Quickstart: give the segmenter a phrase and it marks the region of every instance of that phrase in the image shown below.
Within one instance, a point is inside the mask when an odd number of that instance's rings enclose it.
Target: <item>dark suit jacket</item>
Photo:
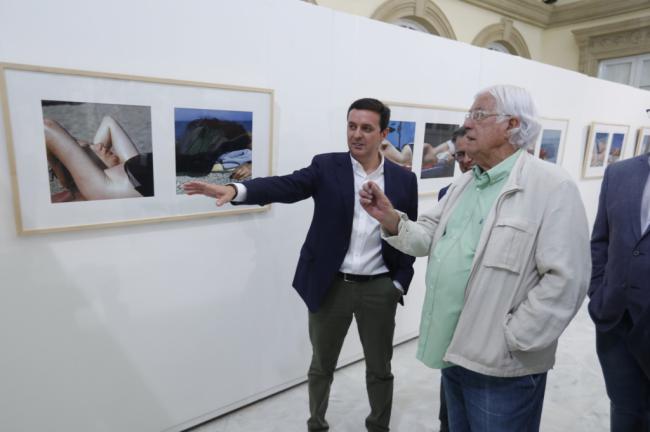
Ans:
[[[442,199],[446,194],[450,186],[451,185],[447,185],[439,190],[437,198],[439,202]]]
[[[589,311],[599,331],[606,331],[617,324],[625,311],[627,310],[634,324],[629,342],[637,357],[650,367],[650,286],[650,231],[641,232],[640,224],[642,195],[650,170],[648,154],[615,163],[607,168],[602,184],[598,209],[591,242],[592,266],[592,276],[589,291],[590,300]]]
[[[293,285],[307,305],[310,311],[318,310],[340,267],[349,247],[352,230],[354,203],[358,196],[355,190],[350,153],[329,153],[315,156],[309,166],[288,175],[259,178],[244,182],[247,190],[246,203],[264,205],[272,202],[291,203],[311,197],[314,201],[314,211],[310,228],[301,250],[294,278]],[[384,170],[385,192],[395,208],[404,212],[414,221],[417,216],[417,181],[414,174],[384,158]],[[392,279],[399,281],[406,294],[413,275],[413,257],[403,254],[382,241],[382,256]]]

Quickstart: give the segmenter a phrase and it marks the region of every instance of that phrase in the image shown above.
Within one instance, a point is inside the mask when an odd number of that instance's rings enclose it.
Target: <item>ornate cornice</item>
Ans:
[[[440,8],[432,0],[387,0],[376,9],[371,18],[386,22],[393,22],[399,19],[411,19],[419,23],[423,26],[431,33],[447,38],[456,40],[456,36],[450,23]]]
[[[592,76],[597,76],[598,70],[598,62],[605,59],[637,55],[650,52],[650,17],[644,17],[603,25],[575,30],[572,31],[580,49],[579,66],[579,71]]]
[[[504,16],[538,26],[543,27],[547,26],[550,18],[550,14],[553,6],[547,5],[539,0],[463,0],[465,2],[484,9],[490,10]]]
[[[650,8],[650,0],[582,0],[562,5],[546,5],[540,0],[462,0],[468,3],[498,13],[505,16],[543,28],[555,27],[604,18],[637,11]]]
[[[553,7],[550,19],[549,27],[555,27],[615,16],[638,11],[646,9],[650,9],[650,0],[618,0],[614,1],[608,0],[581,0],[581,1]]]

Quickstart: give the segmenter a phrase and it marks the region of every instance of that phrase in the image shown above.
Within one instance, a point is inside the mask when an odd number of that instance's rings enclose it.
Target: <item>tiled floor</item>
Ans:
[[[556,366],[549,374],[541,430],[545,432],[603,432],[608,430],[609,405],[595,351],[593,326],[588,316],[585,305],[560,339]],[[431,432],[438,431],[439,371],[427,368],[415,359],[416,339],[396,347],[393,366],[396,379],[391,430],[398,432]],[[306,385],[304,384],[196,428],[192,432],[299,432],[307,430],[305,424],[308,406]],[[332,432],[359,432],[364,430],[363,422],[368,410],[364,381],[364,366],[362,361],[336,371],[327,417]]]

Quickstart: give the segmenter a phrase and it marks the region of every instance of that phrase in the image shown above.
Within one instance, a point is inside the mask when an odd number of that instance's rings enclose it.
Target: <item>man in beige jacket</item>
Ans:
[[[476,163],[476,167],[455,181],[441,202],[414,222],[393,208],[390,202],[376,185],[368,182],[360,193],[361,205],[382,224],[384,238],[395,248],[414,256],[429,256],[426,278],[427,290],[423,308],[417,357],[428,366],[442,369],[451,431],[529,432],[539,430],[547,372],[554,364],[558,338],[582,304],[590,278],[590,258],[588,225],[583,204],[576,185],[560,167],[533,157],[524,149],[534,143],[540,129],[532,99],[526,90],[512,86],[494,86],[478,93],[464,124],[468,141],[466,150]]]

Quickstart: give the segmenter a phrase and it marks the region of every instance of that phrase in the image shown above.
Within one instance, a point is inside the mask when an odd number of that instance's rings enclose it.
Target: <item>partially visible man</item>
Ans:
[[[476,167],[453,183],[443,201],[414,222],[393,209],[389,200],[374,183],[366,184],[360,194],[361,205],[382,224],[384,239],[401,251],[416,256],[430,255],[425,280],[427,290],[423,307],[417,356],[429,367],[441,368],[448,410],[450,431],[530,432],[539,430],[547,373],[554,364],[558,339],[581,305],[587,290],[590,272],[588,223],[577,186],[560,167],[533,157],[524,150],[534,143],[540,129],[532,99],[526,90],[512,86],[494,86],[478,93],[465,122],[468,154],[475,160]]]
[[[391,369],[396,307],[406,293],[412,278],[414,258],[399,252],[381,239],[379,224],[362,209],[356,195],[364,182],[372,180],[412,219],[416,218],[418,201],[417,180],[414,174],[382,156],[380,146],[388,131],[390,109],[377,99],[364,98],[353,102],[348,110],[347,123],[348,152],[320,154],[314,157],[310,166],[288,175],[253,179],[240,184],[214,185],[201,182],[188,182],[184,187],[188,194],[203,194],[217,199],[218,206],[230,202],[264,205],[273,202],[291,203],[310,198],[314,199],[314,214],[305,242],[301,249],[293,285],[309,308],[309,332],[313,355],[308,375],[310,417],[307,423],[308,431],[324,431],[330,428],[325,418],[333,375],[341,348],[353,317],[356,321],[366,363],[366,384],[371,412],[365,422],[367,430],[373,432],[388,432],[392,406],[393,380]]]
[[[465,127],[461,127],[453,131],[451,139],[453,146],[452,154],[458,165],[460,170],[463,174],[473,168],[474,162],[472,158],[466,153],[467,141],[465,136],[467,131]],[[440,407],[439,412],[440,432],[449,432],[449,427],[447,409],[443,383],[441,379],[440,390]],[[442,200],[451,185],[448,185],[443,188],[441,188],[438,194],[438,201]]]
[[[598,210],[591,239],[592,267],[589,312],[596,325],[596,346],[610,402],[610,420],[612,432],[650,432],[650,195],[650,156],[646,154],[612,164],[606,169],[601,188]]]
[[[473,168],[474,162],[472,158],[466,152],[466,139],[465,137],[466,131],[465,127],[461,127],[453,131],[451,141],[453,145],[452,154],[462,174]],[[449,184],[438,191],[438,202],[443,198],[450,186]]]

